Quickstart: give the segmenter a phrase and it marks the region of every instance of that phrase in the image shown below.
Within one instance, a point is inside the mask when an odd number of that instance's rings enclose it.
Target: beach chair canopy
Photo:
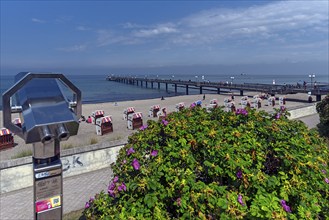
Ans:
[[[155,109],[160,109],[160,105],[153,105],[152,108]]]
[[[183,102],[181,102],[177,104],[179,108],[180,107],[185,107],[185,103]]]
[[[12,122],[15,124],[21,124],[21,119],[19,118],[15,118]]]
[[[127,113],[132,112],[136,111],[135,110],[134,107],[128,107],[126,111]]]
[[[0,131],[0,136],[11,134],[11,131],[10,130],[5,128],[1,128]]]
[[[210,104],[218,104],[218,103],[217,99],[212,99],[211,101],[210,99]]]
[[[102,118],[101,121],[102,119],[101,123],[105,123],[113,121],[112,120],[111,116],[104,116],[106,117],[102,117]]]
[[[137,112],[132,115],[133,119],[142,118],[143,117],[141,112]]]
[[[104,111],[102,110],[96,110],[93,114],[96,116],[100,115],[104,115]]]

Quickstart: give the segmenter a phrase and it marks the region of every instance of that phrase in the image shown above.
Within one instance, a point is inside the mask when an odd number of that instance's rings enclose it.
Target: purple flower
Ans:
[[[90,203],[94,201],[94,197],[90,197],[89,201]]]
[[[164,119],[162,119],[162,123],[166,126],[168,125],[168,121]]]
[[[275,117],[276,119],[280,119],[280,113],[277,113]]]
[[[196,105],[197,104],[193,103],[190,105],[190,108],[194,108]]]
[[[291,212],[291,210],[290,206],[287,205],[285,200],[281,200],[280,202],[283,208],[286,212]]]
[[[111,182],[109,186],[108,185],[108,189],[112,190],[115,189],[116,186],[114,182]]]
[[[132,147],[127,150],[127,155],[129,155],[136,152],[134,150]]]
[[[241,179],[242,177],[242,172],[243,171],[239,170],[238,171],[236,174],[237,178]]]
[[[125,158],[123,161],[123,165],[124,164],[127,162]]]
[[[89,208],[90,206],[89,202],[86,202],[85,207],[85,209]]]
[[[326,170],[322,170],[320,171],[324,174],[326,174]]]
[[[153,150],[151,153],[151,156],[155,156],[153,157],[157,156],[158,152],[157,150]]]
[[[118,182],[119,178],[118,176],[115,176],[113,180],[113,184],[114,183]]]
[[[280,109],[281,112],[285,111],[286,107],[285,106],[281,106]]]
[[[122,190],[126,191],[127,189],[125,183],[124,182],[119,186],[118,187],[118,191],[122,191]]]
[[[238,114],[244,115],[248,115],[248,111],[246,109],[240,108],[236,110],[236,115],[240,115]]]
[[[242,196],[240,193],[238,196],[238,201],[242,206],[246,205],[243,203]]]
[[[132,165],[135,170],[139,170],[140,166],[140,165],[137,159],[135,157],[132,163]]]
[[[108,187],[108,194],[113,197],[115,197],[115,188],[116,186],[114,182],[111,182],[109,186]]]
[[[115,193],[114,190],[108,190],[108,194],[112,197],[115,197]]]
[[[144,125],[140,127],[140,131],[141,129],[142,131],[146,129],[148,126],[149,125]]]
[[[325,178],[325,181],[328,185],[329,183],[329,179],[327,178]]]

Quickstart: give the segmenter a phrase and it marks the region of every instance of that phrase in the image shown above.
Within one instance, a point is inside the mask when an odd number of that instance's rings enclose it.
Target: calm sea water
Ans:
[[[66,77],[82,91],[82,97],[83,103],[91,103],[112,102],[145,99],[175,96],[174,88],[169,85],[168,88],[169,89],[168,94],[165,90],[165,85],[162,85],[159,91],[156,83],[153,90],[149,84],[149,88],[133,85],[129,85],[121,83],[106,81],[106,75],[66,75]],[[310,78],[306,75],[239,75],[235,75],[233,81],[235,83],[261,83],[272,84],[273,79],[278,84],[296,84],[297,82],[302,83],[303,81],[310,82]],[[205,80],[213,82],[226,81],[231,82],[231,75],[205,75],[204,77],[200,76],[196,77],[195,75],[159,75],[158,77],[162,79],[167,79],[201,81]],[[14,76],[10,75],[1,75],[0,82],[1,94],[2,94],[14,84]],[[315,79],[317,82],[328,83],[328,75],[317,75]],[[178,88],[178,94],[185,94],[185,88]],[[189,89],[189,94],[198,94],[198,90]],[[2,109],[2,95],[0,96],[0,109]],[[148,76],[148,78],[155,78],[158,76]]]

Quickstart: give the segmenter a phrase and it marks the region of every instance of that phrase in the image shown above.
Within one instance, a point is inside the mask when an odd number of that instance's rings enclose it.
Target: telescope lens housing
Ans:
[[[67,140],[70,136],[70,134],[65,125],[66,124],[59,124],[57,128],[57,136],[59,141],[63,141]]]
[[[41,142],[45,144],[50,143],[53,141],[53,137],[54,137],[50,131],[49,127],[47,126],[44,126],[40,127],[40,136]]]

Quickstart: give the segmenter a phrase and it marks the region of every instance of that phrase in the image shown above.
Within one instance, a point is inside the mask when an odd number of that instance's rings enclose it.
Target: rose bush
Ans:
[[[325,137],[329,138],[329,95],[327,95],[321,102],[317,103],[316,108],[316,109],[319,114],[320,122],[317,126],[320,134],[321,135]]]
[[[288,120],[286,111],[282,108],[271,115],[263,111],[247,110],[239,110],[235,113],[224,111],[218,107],[208,114],[205,109],[195,107],[176,113],[167,114],[167,118],[158,122],[148,121],[148,125],[142,127],[140,131],[130,137],[127,145],[120,150],[116,163],[112,165],[114,177],[109,183],[108,192],[101,192],[87,202],[83,214],[89,219],[269,219],[329,219],[329,170],[328,166],[329,156],[328,149],[324,141],[315,130],[310,130],[301,122]]]

